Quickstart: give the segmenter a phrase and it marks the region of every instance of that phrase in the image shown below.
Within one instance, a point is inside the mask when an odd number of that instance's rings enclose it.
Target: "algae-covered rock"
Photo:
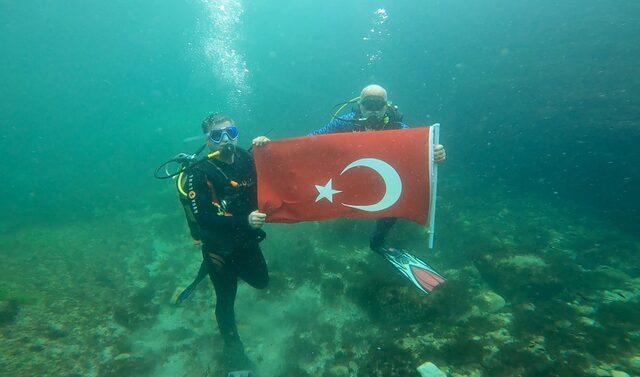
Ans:
[[[334,366],[330,369],[329,376],[334,377],[346,377],[350,376],[350,373],[349,368],[343,365],[336,365],[338,366]]]
[[[610,373],[611,377],[631,377],[628,373],[624,372],[625,371],[611,370]]]
[[[620,270],[614,268],[610,266],[602,266],[594,270],[604,276],[605,276],[607,280],[611,283],[618,284],[622,284],[631,280],[631,277],[626,273]]]
[[[566,329],[571,327],[572,325],[571,321],[570,321],[566,319],[560,319],[556,321],[555,320],[554,325],[559,329]]]
[[[478,305],[480,309],[484,311],[484,312],[493,313],[500,311],[504,307],[506,303],[505,299],[499,295],[491,291],[486,291],[478,296],[479,301]]]
[[[125,362],[131,359],[131,355],[128,353],[122,353],[115,356],[113,360],[117,362]]]
[[[615,289],[613,290],[608,290],[603,292],[602,298],[602,302],[606,303],[621,302],[626,302],[631,301],[637,297],[633,292],[626,291],[621,289]]]
[[[597,368],[592,370],[593,374],[599,377],[609,377],[611,376],[610,372],[604,369],[600,368]]]
[[[584,316],[588,316],[594,313],[595,313],[596,309],[593,306],[587,305],[582,304],[576,301],[568,303],[570,304],[567,305],[572,308],[578,313]]]
[[[501,262],[508,265],[509,265],[519,270],[538,270],[543,269],[547,267],[547,263],[539,257],[534,255],[515,255]]]
[[[595,326],[599,324],[595,321],[595,320],[588,317],[584,317],[584,316],[579,318],[579,322],[584,325],[587,326]]]
[[[130,377],[148,375],[153,370],[156,360],[151,355],[141,356],[133,356],[127,353],[123,353],[116,356],[102,365],[98,374],[99,377]]]
[[[495,331],[489,332],[486,335],[487,338],[497,342],[500,343],[505,343],[512,342],[514,338],[510,335],[509,331],[505,328],[501,328]]]

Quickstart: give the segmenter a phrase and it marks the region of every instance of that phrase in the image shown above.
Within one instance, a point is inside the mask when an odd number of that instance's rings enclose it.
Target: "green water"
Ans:
[[[268,132],[272,139],[304,135],[327,122],[334,104],[356,97],[363,85],[381,83],[412,126],[440,122],[448,159],[440,171],[436,250],[426,251],[424,228],[400,221],[388,241],[415,251],[448,278],[448,283],[425,299],[366,248],[373,221],[342,220],[291,225],[266,225],[269,236],[263,245],[271,276],[270,288],[261,292],[241,284],[236,307],[240,333],[262,376],[417,376],[416,367],[428,360],[452,376],[615,376],[640,375],[640,215],[639,185],[640,97],[640,3],[632,1],[366,1],[110,1],[0,1],[0,147],[5,178],[0,193],[0,376],[218,376],[221,343],[213,315],[214,292],[207,280],[182,308],[168,303],[176,287],[189,281],[199,265],[201,254],[191,244],[173,185],[153,179],[153,168],[176,153],[194,151],[199,143],[182,141],[198,134],[200,121],[212,111],[232,114],[241,131],[240,144],[248,147],[251,138]]]

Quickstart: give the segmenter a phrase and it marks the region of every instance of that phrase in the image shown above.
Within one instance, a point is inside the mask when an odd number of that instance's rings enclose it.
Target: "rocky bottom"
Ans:
[[[262,245],[270,267],[270,287],[259,292],[242,283],[236,305],[240,333],[261,377],[418,376],[417,366],[430,361],[422,375],[476,376],[625,376],[640,375],[640,241],[587,212],[531,198],[515,200],[496,194],[485,195],[488,204],[479,204],[454,186],[449,195],[460,199],[439,202],[437,248],[428,252],[424,228],[400,221],[388,242],[412,250],[439,270],[449,281],[427,298],[394,272],[386,262],[366,248],[372,221],[349,220],[291,225],[267,225],[268,238]],[[200,262],[200,252],[191,245],[178,207],[163,212],[152,210],[106,215],[90,221],[38,226],[0,235],[2,273],[0,291],[0,376],[219,376],[221,343],[214,320],[214,294],[209,280],[204,281],[189,300],[180,306],[171,305],[172,294],[194,277]]]

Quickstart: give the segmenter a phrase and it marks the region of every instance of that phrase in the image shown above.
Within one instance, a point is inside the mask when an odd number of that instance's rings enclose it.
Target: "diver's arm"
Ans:
[[[307,135],[308,136],[327,134],[335,133],[348,132],[353,131],[353,122],[348,121],[354,119],[356,113],[350,113],[340,117],[334,117],[331,121],[321,128],[314,131]]]

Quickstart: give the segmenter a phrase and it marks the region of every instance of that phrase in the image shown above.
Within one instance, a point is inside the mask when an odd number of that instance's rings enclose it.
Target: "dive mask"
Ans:
[[[208,140],[214,143],[218,144],[223,141],[225,134],[229,140],[233,141],[237,139],[239,132],[236,126],[230,126],[218,129],[212,129],[207,135]]]
[[[359,104],[363,107],[364,110],[373,112],[376,111],[380,111],[387,105],[387,101],[380,97],[374,96],[369,96],[371,97],[366,97],[360,100]]]

